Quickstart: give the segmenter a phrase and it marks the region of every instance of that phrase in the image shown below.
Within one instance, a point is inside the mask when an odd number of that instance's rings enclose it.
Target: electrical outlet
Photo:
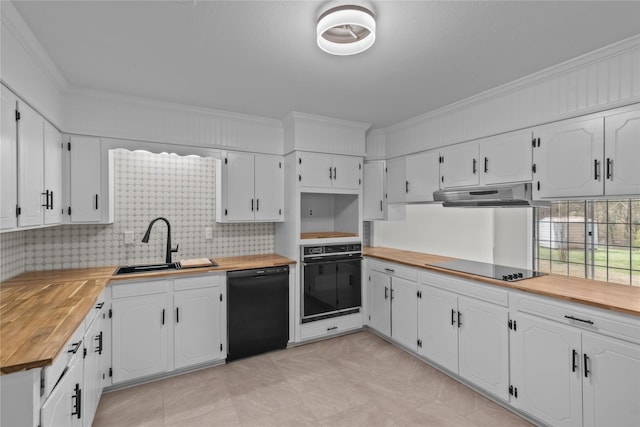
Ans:
[[[124,231],[124,242],[126,245],[133,244],[134,242],[134,232],[132,231]]]
[[[206,228],[205,229],[205,239],[208,240],[213,239],[213,231],[212,227],[208,227]]]

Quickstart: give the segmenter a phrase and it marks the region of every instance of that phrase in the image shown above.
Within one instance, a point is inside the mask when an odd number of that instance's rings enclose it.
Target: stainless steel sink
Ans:
[[[116,275],[139,273],[151,272],[167,270],[176,270],[181,268],[179,262],[174,262],[172,263],[154,264],[150,264],[130,266],[120,266],[113,275]]]

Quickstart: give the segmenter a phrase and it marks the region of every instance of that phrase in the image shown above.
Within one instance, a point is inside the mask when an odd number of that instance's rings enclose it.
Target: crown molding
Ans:
[[[4,27],[11,32],[26,52],[60,92],[64,92],[68,90],[70,86],[57,66],[45,50],[30,28],[26,23],[11,1],[0,1],[1,12],[0,13],[0,19]]]
[[[542,82],[574,71],[602,61],[615,56],[640,49],[640,33],[633,36],[579,56],[518,79],[445,106],[425,113],[382,129],[386,131],[396,131],[423,123],[429,120],[471,107],[477,104],[484,103],[499,98]]]

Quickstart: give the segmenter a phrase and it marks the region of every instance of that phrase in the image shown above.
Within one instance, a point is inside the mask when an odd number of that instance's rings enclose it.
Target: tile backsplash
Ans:
[[[113,225],[68,225],[3,234],[0,238],[0,248],[2,252],[2,280],[24,271],[51,269],[164,262],[166,242],[166,225],[161,220],[154,224],[148,244],[140,242],[150,221],[159,216],[165,217],[171,222],[172,246],[179,245],[179,251],[173,255],[173,260],[204,257],[216,257],[268,253],[274,252],[275,228],[273,223],[237,224],[219,224],[215,222],[216,184],[215,159],[207,158],[115,150],[114,157],[115,216]],[[125,244],[124,231],[133,231],[134,244]],[[213,231],[213,239],[205,239],[205,231],[209,226]]]

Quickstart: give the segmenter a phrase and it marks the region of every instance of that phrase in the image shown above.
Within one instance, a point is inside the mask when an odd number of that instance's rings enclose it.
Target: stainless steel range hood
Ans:
[[[550,206],[550,202],[536,201],[532,201],[532,187],[531,183],[521,183],[515,184],[451,189],[434,191],[434,201],[439,202],[443,202],[443,207],[532,207],[537,206],[546,207]]]

